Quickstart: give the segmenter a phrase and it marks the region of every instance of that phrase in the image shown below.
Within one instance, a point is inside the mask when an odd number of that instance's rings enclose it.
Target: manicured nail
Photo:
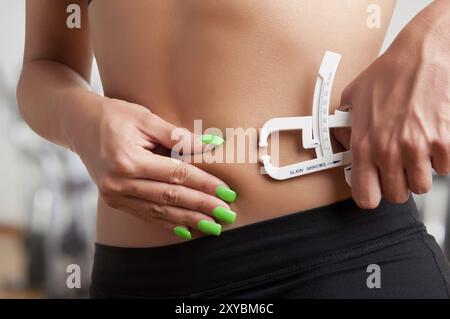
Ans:
[[[201,142],[204,144],[214,145],[216,146],[220,145],[224,143],[224,139],[222,137],[215,135],[201,135]]]
[[[216,207],[213,211],[213,213],[214,217],[221,221],[232,224],[233,223],[235,222],[236,218],[236,213],[224,207]]]
[[[191,232],[185,227],[181,226],[178,226],[174,227],[174,233],[175,235],[187,240],[191,240],[192,239]]]
[[[236,192],[235,192],[229,188],[224,186],[218,186],[216,190],[216,195],[221,199],[227,202],[229,202],[231,203],[235,201],[237,197],[237,196]]]
[[[207,220],[200,220],[197,226],[199,230],[207,234],[216,235],[216,236],[220,235],[221,231],[221,225]]]

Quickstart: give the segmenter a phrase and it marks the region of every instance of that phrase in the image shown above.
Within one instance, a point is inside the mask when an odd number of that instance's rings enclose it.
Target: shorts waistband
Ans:
[[[259,280],[263,277],[275,274],[280,275],[297,270],[301,271],[341,257],[346,258],[372,250],[376,250],[424,231],[424,226],[418,219],[418,212],[414,201],[411,197],[405,204],[395,205],[382,201],[376,209],[372,210],[359,209],[351,199],[333,204],[256,223],[225,231],[218,237],[204,237],[188,242],[159,247],[145,248],[121,248],[96,244],[91,290],[95,290],[122,293],[137,296],[183,296],[225,285],[231,285],[248,280]]]

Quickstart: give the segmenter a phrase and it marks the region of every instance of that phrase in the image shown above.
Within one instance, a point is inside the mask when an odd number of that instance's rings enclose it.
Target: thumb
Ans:
[[[351,128],[349,127],[344,127],[340,128],[334,128],[333,130],[333,134],[336,139],[346,150],[350,150],[351,132]],[[345,112],[349,112],[353,109],[349,92],[352,92],[347,87],[342,94],[341,98],[340,105],[337,109],[337,110]]]
[[[160,117],[152,113],[151,112],[150,118],[146,119],[146,123],[144,131],[151,139],[155,143],[159,144],[177,153],[188,154],[195,154],[209,151],[214,146],[204,143],[204,140],[201,135],[190,132],[188,129],[176,126],[164,120]]]

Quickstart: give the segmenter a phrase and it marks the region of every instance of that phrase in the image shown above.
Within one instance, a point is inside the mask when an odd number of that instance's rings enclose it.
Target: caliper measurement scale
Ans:
[[[273,118],[266,122],[261,129],[259,136],[260,160],[264,166],[265,172],[271,177],[278,180],[283,180],[340,166],[350,164],[351,162],[351,152],[347,151],[338,153],[333,153],[330,136],[330,128],[347,127],[351,126],[351,112],[335,111],[334,115],[329,115],[329,107],[333,83],[335,76],[341,57],[339,54],[327,51],[324,56],[319,71],[315,87],[312,111],[312,116]],[[314,148],[317,158],[297,163],[279,167],[274,165],[271,161],[271,156],[267,153],[269,136],[274,133],[289,130],[302,130],[302,142],[303,148],[308,149]],[[348,184],[350,185],[350,178],[351,166],[345,168],[345,176]]]

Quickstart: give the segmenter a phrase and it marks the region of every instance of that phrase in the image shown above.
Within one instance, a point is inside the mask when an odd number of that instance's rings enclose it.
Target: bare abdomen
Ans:
[[[313,91],[319,64],[326,50],[338,52],[343,56],[335,81],[332,102],[333,109],[338,106],[341,91],[352,79],[377,57],[394,5],[393,1],[240,1],[234,0],[212,1],[154,1],[136,0],[128,2],[112,0],[106,5],[101,1],[95,2],[90,9],[94,46],[106,95],[142,104],[171,123],[194,130],[194,120],[201,120],[202,129],[217,128],[225,134],[227,128],[258,129],[271,117],[310,115]],[[234,227],[286,214],[329,204],[350,197],[350,190],[346,185],[341,168],[281,182],[272,180],[260,173],[258,163],[248,161],[244,163],[226,163],[196,164],[201,168],[221,178],[240,195],[231,208],[238,213],[238,220]],[[98,217],[98,241],[105,244],[123,246],[158,246],[178,241],[163,230],[144,224],[125,214],[106,207],[100,199]],[[301,149],[299,131],[281,135],[280,152],[281,165],[312,157],[310,153]],[[367,28],[367,8],[370,3],[378,3],[382,11],[382,27],[378,29]],[[256,152],[256,148],[246,145],[247,153]]]

